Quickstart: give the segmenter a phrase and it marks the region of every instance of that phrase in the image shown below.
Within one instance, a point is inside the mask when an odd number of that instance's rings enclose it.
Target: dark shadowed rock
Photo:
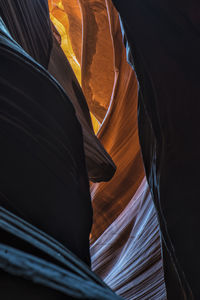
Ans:
[[[113,0],[121,16],[130,49],[129,59],[133,58],[132,64],[136,71],[140,86],[139,105],[139,130],[140,140],[146,172],[160,221],[160,227],[163,239],[163,249],[166,285],[167,285],[168,299],[192,299],[191,288],[196,299],[200,298],[199,278],[200,274],[199,243],[199,182],[200,159],[199,126],[200,105],[198,99],[200,91],[200,62],[199,55],[200,51],[199,18],[200,5],[198,1],[159,1],[155,0],[133,1],[125,1]]]
[[[1,150],[0,161],[1,166],[0,179],[0,185],[1,205],[7,206],[25,219],[61,242],[84,261],[90,264],[89,247],[89,237],[92,221],[92,212],[87,172],[86,170],[81,127],[75,115],[75,111],[70,101],[62,89],[49,74],[46,70],[38,64],[12,39],[2,21],[0,26],[0,91],[0,129]]]

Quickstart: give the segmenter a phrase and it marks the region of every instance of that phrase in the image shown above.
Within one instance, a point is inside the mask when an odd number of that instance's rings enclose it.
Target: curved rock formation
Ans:
[[[90,110],[102,124],[97,136],[117,165],[116,174],[109,183],[90,184],[94,210],[94,221],[91,238],[92,267],[118,294],[128,299],[192,299],[191,286],[195,299],[199,299],[198,277],[199,265],[198,226],[198,204],[196,200],[198,193],[199,148],[197,131],[199,110],[197,101],[199,86],[199,46],[198,3],[194,1],[167,1],[147,0],[141,1],[113,0],[120,14],[126,48],[123,47],[118,15],[110,0],[71,0],[55,0],[50,2],[52,13],[67,29],[74,53],[81,66],[81,83]],[[61,38],[54,28],[54,36],[52,40],[45,1],[40,1],[45,13],[44,35],[29,31],[30,37],[25,41],[24,48],[31,45],[31,36],[43,44],[41,52],[25,49],[45,66],[64,88],[73,104],[78,118],[82,126],[85,152],[90,179],[97,181],[110,179],[115,171],[113,163],[94,134],[88,109],[83,93],[59,43]],[[64,120],[64,113],[59,111],[62,117],[58,120],[59,128],[48,122],[49,115],[43,119],[38,115],[37,124],[31,127],[33,136],[38,135],[37,126],[43,126],[42,145],[51,150],[52,159],[42,156],[48,163],[48,168],[54,168],[60,159],[59,178],[72,182],[75,177],[85,192],[78,191],[76,201],[80,202],[84,194],[90,212],[87,178],[84,166],[83,175],[79,174],[84,158],[81,142],[82,137],[74,112],[69,103],[62,105],[56,97],[49,104],[45,114],[54,114],[54,110],[69,105],[66,116],[70,115],[70,120]],[[17,86],[27,94],[26,85],[22,87],[19,77],[17,83],[12,79],[10,93],[6,90],[5,81],[1,81],[5,94],[11,97],[2,108],[9,114],[15,111],[13,94],[18,95],[17,99],[23,99]],[[36,211],[38,225],[61,241],[67,244],[57,232],[53,232],[48,222],[54,217],[49,206],[46,224],[40,223],[40,214]],[[65,122],[77,132],[69,138],[79,140],[70,145],[68,155],[65,146],[67,136],[60,131]],[[63,169],[70,153],[74,159],[77,172],[72,168],[72,173]],[[41,99],[54,95],[46,81],[43,86],[51,90],[46,91],[40,86]],[[32,105],[26,116],[18,110],[18,120],[24,121],[36,111]],[[21,154],[22,158],[30,163],[26,153],[18,151],[13,158],[16,169],[20,168],[16,156]],[[5,184],[1,198],[3,205],[8,205],[7,188]],[[11,147],[20,148],[20,143],[1,149],[11,158]],[[55,90],[63,95],[58,84],[48,75],[48,80],[52,81]],[[138,137],[137,108],[139,113],[139,131],[143,160],[141,155]],[[21,51],[14,42],[2,35],[4,41]],[[36,154],[37,150],[36,144],[24,143]],[[8,65],[3,64],[2,75],[8,76]],[[159,218],[162,240],[162,250],[160,243],[160,235],[156,211]],[[7,11],[6,25],[11,26],[15,22],[9,20]],[[151,192],[149,191],[144,172],[143,161]],[[44,69],[36,67],[37,71],[44,77]],[[56,228],[64,233],[66,229],[60,225]],[[43,185],[44,180],[38,183],[35,174],[34,183]],[[2,133],[4,143],[10,138]],[[163,272],[162,257],[164,258],[165,281]],[[60,187],[56,194],[64,195]],[[16,209],[11,201],[9,205],[12,210]],[[126,55],[133,68],[126,63]],[[52,137],[57,127],[56,140]],[[86,223],[89,229],[91,223],[89,218]],[[17,180],[13,190],[20,186]],[[0,8],[5,5],[6,1],[1,1]],[[14,60],[20,73],[21,67]],[[139,106],[137,107],[139,82]],[[48,145],[43,139],[48,136]],[[9,0],[9,14],[12,12]],[[44,126],[50,126],[51,133]],[[63,18],[68,16],[68,24]],[[63,217],[63,210],[58,213]],[[24,201],[23,206],[28,210]],[[73,225],[75,231],[75,219]],[[165,284],[167,288],[166,297]]]
[[[0,3],[0,15],[4,21],[11,35],[22,47],[27,53],[31,55],[35,60],[46,68],[48,67],[49,60],[52,47],[52,36],[49,15],[48,3],[46,0],[38,1],[39,0],[33,1],[22,1],[2,0]]]
[[[136,299],[140,300],[155,299],[166,299],[166,294],[165,283],[163,273],[163,266],[161,256],[159,227],[155,209],[146,179],[144,179],[137,191],[121,213],[91,246],[91,256],[93,269],[114,291],[125,299]]]
[[[200,49],[199,20],[199,13],[200,5],[198,1],[159,1],[155,0],[135,1],[128,1],[113,0],[121,16],[138,78],[140,85],[139,108],[139,128],[141,145],[146,172],[158,213],[162,235],[165,271],[168,299],[200,299],[199,277],[200,263],[199,254],[200,250],[199,237],[199,205],[198,201],[200,160],[199,159],[200,148],[198,131],[200,108],[198,100],[200,90],[199,86],[200,76],[199,70],[200,64],[199,53]]]
[[[116,300],[121,298],[117,296],[80,260],[72,253],[61,244],[43,232],[11,213],[4,209],[0,205],[0,234],[1,238],[0,247],[0,275],[1,299],[11,299],[15,298],[36,300],[37,299],[49,300],[74,299],[101,299]]]
[[[42,66],[36,63],[12,38],[1,20],[0,27],[0,52],[1,56],[0,83],[1,94],[0,119],[1,152],[0,161],[1,166],[0,179],[0,202],[3,207],[7,207],[31,223],[55,238],[62,243],[88,264],[90,263],[89,248],[89,236],[92,220],[92,211],[89,191],[89,187],[82,141],[82,132],[72,104],[63,90]]]
[[[91,240],[92,267],[117,293],[127,299],[166,299],[166,293],[163,272],[160,243],[160,236],[158,228],[158,222],[152,198],[145,179],[137,128],[137,116],[138,86],[135,73],[126,61],[126,51],[123,45],[119,19],[118,15],[110,1],[101,1],[105,4],[95,9],[94,17],[100,32],[102,24],[97,22],[98,14],[107,15],[108,22],[107,35],[101,35],[101,45],[108,42],[106,38],[109,34],[114,58],[109,62],[113,69],[114,74],[113,89],[108,111],[99,131],[98,136],[118,166],[116,173],[110,182],[91,185],[91,195],[93,200],[94,218]],[[107,58],[103,59],[107,54],[106,50],[95,54],[97,62],[99,54],[105,75],[107,72]],[[84,22],[89,24],[87,16],[94,1],[87,2]],[[98,69],[92,71],[93,77],[97,74]],[[102,80],[105,86],[104,74],[102,74]],[[97,43],[96,48],[98,50],[98,40],[94,39]],[[89,83],[92,87],[92,76]],[[90,27],[89,36],[92,37]],[[87,51],[85,59],[87,63]],[[101,11],[104,6],[104,12]],[[84,80],[84,72],[82,76]]]
[[[86,164],[90,180],[95,182],[104,181],[111,179],[115,172],[116,168],[114,163],[97,138],[94,133],[86,100],[72,69],[67,59],[55,38],[52,38],[52,31],[49,17],[48,2],[47,0],[37,1],[15,1],[2,0],[0,4],[0,14],[7,26],[9,31],[14,39],[20,44],[25,51],[39,63],[43,65],[58,81],[61,84],[75,108],[78,119],[82,125],[84,144],[84,149],[86,156]]]
[[[59,44],[55,38],[53,40],[53,47],[48,68],[48,71],[55,77],[65,90],[68,96],[73,104],[76,111],[77,118],[82,126],[83,133],[84,147],[86,158],[86,162],[89,178],[92,182],[108,181],[112,178],[115,172],[116,168],[114,163],[111,158],[105,150],[101,143],[94,133],[88,108],[83,92],[69,63]]]

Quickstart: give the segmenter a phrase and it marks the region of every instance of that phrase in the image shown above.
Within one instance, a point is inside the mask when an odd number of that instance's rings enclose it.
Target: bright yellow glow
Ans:
[[[49,0],[49,4],[50,16],[52,22],[58,31],[61,37],[61,47],[67,58],[78,80],[80,85],[81,85],[81,67],[77,59],[73,50],[69,34],[69,21],[67,13],[64,11],[64,7],[62,1],[63,0]],[[93,124],[94,132],[97,133],[99,129],[100,125],[96,118],[95,118],[93,114],[91,114],[92,124]]]
[[[68,26],[64,26],[58,19],[54,17],[52,13],[50,15],[51,20],[55,26],[59,33],[61,37],[61,46],[67,58],[70,63],[73,70],[80,84],[81,82],[81,68],[79,63],[76,58],[76,57],[72,48],[71,42],[69,36],[68,27],[69,29],[69,24],[67,14],[65,14],[65,24]]]
[[[96,135],[100,127],[100,123],[98,121],[92,113],[90,113],[93,126],[93,128]]]
[[[62,1],[59,1],[58,5],[57,3],[58,8],[59,8],[64,11],[64,7],[62,3]]]

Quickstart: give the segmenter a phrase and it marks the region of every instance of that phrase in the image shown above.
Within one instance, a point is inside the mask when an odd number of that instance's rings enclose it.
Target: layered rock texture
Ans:
[[[157,218],[152,198],[146,181],[138,136],[137,113],[138,89],[138,82],[134,71],[131,66],[127,63],[126,52],[123,41],[118,13],[110,1],[61,1],[51,1],[51,18],[62,36],[62,32],[54,18],[62,23],[68,29],[72,50],[80,64],[81,76],[81,85],[91,112],[101,124],[97,136],[114,161],[117,167],[115,175],[109,182],[91,184],[91,193],[93,208],[93,226],[91,236],[91,250],[92,268],[99,275],[120,295],[127,299],[166,299],[166,295],[161,254],[160,238]],[[65,49],[64,40],[60,45]],[[69,19],[66,26],[66,14]]]
[[[198,128],[200,107],[198,102],[199,92],[199,67],[200,63],[199,56],[200,45],[199,26],[200,17],[199,13],[200,5],[198,1],[128,1],[113,0],[121,16],[130,59],[136,71],[140,86],[139,101],[139,134],[146,173],[158,214],[162,237],[162,244],[167,292],[168,299],[200,299],[200,292],[198,280],[200,267],[199,252],[199,207],[198,198],[199,176],[199,157],[200,149]]]
[[[36,287],[32,282],[37,282],[37,292],[44,299],[117,299],[121,296],[126,299],[199,299],[200,295],[198,283],[199,261],[199,248],[198,237],[199,225],[197,196],[198,192],[199,155],[198,130],[199,109],[197,100],[199,92],[199,4],[195,1],[168,1],[146,0],[141,1],[125,0],[33,0],[0,0],[0,123],[1,154],[0,189],[0,269],[0,278],[3,283],[5,296],[10,291],[13,295],[22,291],[27,298],[29,288],[23,289],[25,277],[33,298]],[[90,262],[93,271],[104,280],[105,284],[89,270]],[[117,293],[111,292],[107,284]]]

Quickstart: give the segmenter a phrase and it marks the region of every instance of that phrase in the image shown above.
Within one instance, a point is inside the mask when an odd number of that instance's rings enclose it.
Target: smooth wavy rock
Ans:
[[[10,0],[3,1],[0,2],[0,15],[6,24],[9,31],[12,36],[22,47],[25,51],[39,63],[43,65],[58,81],[61,84],[75,108],[78,119],[80,122],[82,127],[84,139],[84,148],[88,173],[90,180],[95,182],[106,181],[110,180],[114,175],[116,168],[114,163],[96,136],[93,130],[90,116],[86,100],[72,69],[67,59],[59,45],[52,36],[52,32],[51,23],[49,17],[48,0],[41,0],[31,1],[27,0],[18,0],[14,1]]]
[[[160,234],[158,230],[158,223],[152,198],[149,191],[145,176],[138,136],[137,115],[138,89],[138,82],[134,71],[126,60],[126,50],[122,42],[122,36],[119,18],[117,12],[110,1],[106,1],[106,8],[110,26],[109,28],[114,56],[114,61],[113,69],[115,73],[115,78],[110,106],[105,119],[98,133],[98,136],[116,162],[118,167],[114,178],[108,183],[93,184],[91,187],[91,195],[93,200],[94,218],[91,241],[91,250],[92,266],[93,270],[111,286],[118,294],[126,299],[137,299],[166,300],[166,295],[160,241]]]
[[[30,55],[39,63],[45,67],[49,66],[48,65],[52,46],[52,35],[49,16],[48,1],[44,0],[33,0],[35,1],[21,0],[14,1],[12,0],[0,0],[0,15],[4,21],[11,35],[22,47],[26,52]]]
[[[92,221],[92,212],[88,178],[86,168],[81,127],[76,117],[74,108],[64,91],[42,66],[35,61],[12,39],[1,19],[0,20],[0,91],[0,130],[1,148],[0,163],[1,167],[0,176],[0,204],[16,212],[20,216],[56,239],[67,247],[84,261],[90,265],[89,244],[89,237]]]
[[[116,170],[116,166],[109,155],[106,151],[97,137],[96,137],[92,127],[91,119],[87,103],[81,88],[71,67],[65,55],[56,39],[54,37],[53,42],[53,46],[49,63],[48,70],[58,81],[62,86],[65,90],[68,96],[72,102],[76,111],[77,117],[82,127],[83,132],[84,148],[89,179],[94,182],[109,181],[113,176]]]
[[[110,38],[112,43],[112,47],[114,59],[113,70],[115,74],[115,78],[113,86],[112,96],[110,100],[110,105],[105,119],[98,133],[98,137],[113,158],[117,165],[117,170],[115,175],[109,183],[102,183],[91,185],[91,193],[93,204],[94,214],[92,236],[92,242],[101,235],[106,228],[112,224],[112,223],[125,208],[139,187],[144,177],[144,171],[138,136],[137,119],[137,108],[138,86],[136,77],[134,72],[128,64],[126,60],[126,52],[122,42],[122,38],[118,14],[112,5],[107,4],[106,8],[109,20],[110,27],[107,29],[110,33]],[[106,74],[106,59],[104,63]]]
[[[82,19],[82,30],[83,34],[82,45],[82,60],[81,64],[82,68],[82,87],[90,110],[101,123],[105,116],[110,103],[110,99],[112,94],[114,81],[113,62],[114,57],[113,55],[112,42],[109,30],[109,23],[105,0],[91,0],[87,1],[83,0],[78,0],[81,9]]]
[[[92,268],[114,291],[125,299],[136,300],[162,300],[166,299],[166,292],[164,278],[160,244],[160,238],[158,222],[155,209],[146,179],[145,178],[127,206],[115,220],[91,246]]]
[[[145,177],[138,136],[137,116],[138,84],[135,73],[126,60],[126,51],[122,42],[122,36],[118,14],[110,1],[81,1],[82,10],[85,11],[83,27],[84,25],[89,29],[84,31],[83,40],[87,47],[91,44],[93,49],[102,49],[94,54],[93,59],[100,62],[101,70],[101,79],[103,83],[101,93],[107,95],[102,100],[102,105],[106,98],[110,106],[98,133],[98,137],[104,145],[117,164],[117,172],[111,181],[107,183],[92,184],[91,191],[94,213],[94,220],[91,238],[91,248],[92,268],[102,278],[121,296],[127,299],[148,299],[165,300],[166,296],[160,242],[160,236],[155,209]],[[91,77],[84,83],[90,85],[95,97],[96,89],[93,80],[98,72],[98,68],[94,69],[88,62],[92,62],[90,50],[84,52],[84,63]],[[108,87],[105,79],[111,67],[113,79],[112,92],[108,94]],[[89,21],[95,17],[96,26],[89,28]],[[107,18],[107,22],[101,22],[102,18]],[[98,38],[96,38],[96,28],[98,28]],[[112,48],[107,52],[108,44]],[[110,60],[108,65],[108,55],[110,55]],[[83,64],[83,75],[85,69]],[[98,114],[98,107],[95,112]]]
[[[139,105],[139,127],[140,139],[147,177],[150,185],[159,218],[163,241],[163,250],[167,291],[167,299],[200,299],[200,287],[199,283],[200,271],[200,255],[199,231],[200,225],[198,193],[199,195],[200,145],[199,125],[200,105],[198,99],[200,91],[200,59],[199,55],[200,51],[200,2],[195,0],[187,1],[172,0],[168,1],[147,0],[141,1],[125,0],[113,0],[121,16],[125,32],[140,86]]]
[[[43,232],[6,210],[0,207],[0,233],[1,237],[0,250],[0,274],[1,296],[2,299],[37,299],[59,300],[63,299],[101,299],[116,300],[121,298],[115,295],[83,262],[61,244]]]

